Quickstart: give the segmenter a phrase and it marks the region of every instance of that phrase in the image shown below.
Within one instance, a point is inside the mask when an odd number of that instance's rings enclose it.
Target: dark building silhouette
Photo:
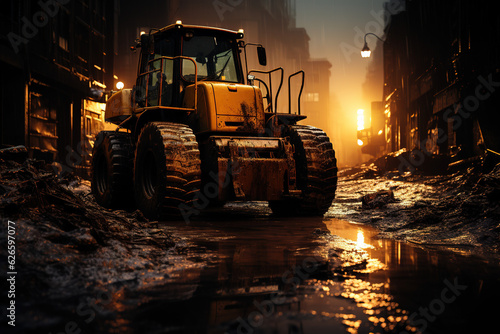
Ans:
[[[427,0],[405,1],[405,10],[392,17],[385,30],[386,38],[384,45],[384,94],[386,122],[387,151],[394,151],[404,148],[411,150],[417,149],[429,154],[439,154],[448,155],[460,159],[483,153],[485,148],[499,152],[500,138],[497,128],[499,123],[500,90],[500,17],[496,14],[494,2],[461,0],[448,2]]]
[[[30,156],[51,161],[59,161],[66,166],[73,166],[84,162],[88,158],[84,151],[93,143],[93,134],[104,128],[102,104],[91,100],[98,96],[95,92],[113,89],[115,82],[113,64],[116,28],[117,2],[113,0],[43,0],[39,1],[19,0],[2,1],[2,9],[0,13],[0,110],[1,114],[0,131],[0,142],[2,146],[24,145],[28,148]]]

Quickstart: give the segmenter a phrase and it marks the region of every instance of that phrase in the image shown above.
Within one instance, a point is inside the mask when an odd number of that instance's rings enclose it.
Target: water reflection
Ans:
[[[189,256],[195,259],[205,256],[217,256],[218,260],[212,265],[202,268],[180,268],[161,284],[126,290],[115,308],[120,310],[119,323],[115,329],[126,332],[287,333],[349,333],[442,332],[461,332],[480,326],[470,318],[481,314],[486,317],[492,312],[485,303],[498,296],[499,271],[497,265],[484,265],[480,271],[469,269],[478,267],[478,260],[414,247],[389,240],[378,239],[376,230],[334,219],[297,218],[284,220],[257,215],[250,219],[216,218],[195,222],[190,225],[180,223],[163,226],[167,232],[174,232],[202,249],[198,254],[195,246]],[[441,314],[423,327],[417,310],[428,305],[442,293],[444,278],[451,282],[457,277],[471,288],[465,292]],[[483,303],[480,309],[474,306],[479,302]]]
[[[357,246],[360,248],[366,248],[368,246],[369,248],[369,245],[366,245],[364,242],[364,234],[363,230],[359,229],[358,228],[357,237]]]

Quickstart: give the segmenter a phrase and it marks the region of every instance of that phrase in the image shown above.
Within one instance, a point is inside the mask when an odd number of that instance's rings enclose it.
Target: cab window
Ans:
[[[239,76],[236,65],[237,48],[234,40],[220,35],[196,35],[192,32],[189,37],[184,37],[182,51],[184,56],[191,58],[195,61],[198,69],[197,78],[198,81],[206,80],[239,83]],[[189,82],[194,82],[195,78],[195,68],[194,63],[188,60],[182,61],[182,77]]]
[[[154,51],[153,55],[147,52],[142,53],[140,75],[137,80],[136,97],[136,103],[141,107],[160,106],[171,106],[172,102],[173,70],[173,60],[161,57],[174,57],[175,47],[173,38],[168,38],[165,35],[156,37],[155,36]]]

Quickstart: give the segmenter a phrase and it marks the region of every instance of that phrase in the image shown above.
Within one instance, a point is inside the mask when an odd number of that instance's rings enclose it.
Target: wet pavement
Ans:
[[[472,169],[447,176],[378,176],[341,178],[335,201],[324,218],[275,218],[265,203],[230,204],[221,209],[210,209],[187,224],[183,222],[149,222],[139,211],[105,210],[93,201],[88,184],[71,179],[58,179],[33,162],[22,164],[11,162],[1,168],[0,235],[7,235],[7,226],[15,225],[16,255],[15,259],[16,281],[14,287],[5,271],[0,273],[4,291],[14,291],[16,327],[0,322],[0,333],[378,333],[486,333],[495,328],[500,294],[500,207],[498,200],[500,185],[500,165],[486,175]],[[376,191],[389,194],[392,200],[380,206],[365,208],[359,199]],[[0,245],[2,267],[7,268],[7,238],[1,238]],[[7,297],[1,301],[2,317],[7,320]]]
[[[203,263],[203,266],[177,267],[175,274],[170,274],[168,279],[152,282],[133,289],[129,286],[113,293],[87,327],[93,332],[140,333],[426,333],[482,333],[495,327],[500,295],[500,267],[498,257],[469,255],[467,249],[452,252],[377,238],[377,231],[367,226],[331,218],[277,218],[272,216],[264,203],[251,203],[243,205],[234,204],[208,213],[188,225],[183,222],[163,222],[157,227],[177,236],[177,247],[186,249],[186,254],[193,263]]]

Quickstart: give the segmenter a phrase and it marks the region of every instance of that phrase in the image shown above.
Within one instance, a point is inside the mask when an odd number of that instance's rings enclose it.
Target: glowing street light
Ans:
[[[369,47],[368,46],[366,39],[367,35],[372,35],[379,39],[380,41],[385,42],[385,41],[380,38],[380,37],[373,33],[366,33],[364,37],[364,46],[362,50],[361,49],[361,54],[362,58],[367,58],[371,57],[371,51]]]
[[[358,109],[357,112],[357,129],[358,131],[366,129],[365,128],[365,123],[364,114],[364,110],[362,109]]]
[[[361,50],[361,54],[362,58],[367,58],[371,57],[371,51],[368,46],[366,42],[365,43],[363,49]]]
[[[124,87],[124,83],[120,81],[116,83],[116,87],[118,90],[122,90]]]

